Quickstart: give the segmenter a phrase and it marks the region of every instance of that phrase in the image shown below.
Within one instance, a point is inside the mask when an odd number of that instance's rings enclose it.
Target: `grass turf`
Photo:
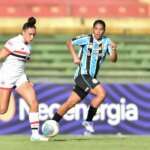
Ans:
[[[103,135],[89,136],[91,137],[85,136],[79,136],[61,135],[57,136],[51,139],[47,142],[30,142],[29,138],[28,136],[20,135],[11,135],[7,136],[0,136],[0,150],[150,150],[150,137],[146,136],[123,136]]]

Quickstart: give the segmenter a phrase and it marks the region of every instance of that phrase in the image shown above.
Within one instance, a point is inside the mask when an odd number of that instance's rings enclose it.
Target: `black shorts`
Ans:
[[[81,98],[82,99],[86,97],[90,90],[91,89],[95,88],[95,87],[101,83],[98,81],[94,78],[93,78],[89,75],[78,75],[80,76],[76,77],[75,82],[75,84],[73,88],[73,91],[77,93]]]

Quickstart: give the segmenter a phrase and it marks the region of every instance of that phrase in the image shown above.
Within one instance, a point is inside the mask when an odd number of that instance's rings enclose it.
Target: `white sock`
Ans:
[[[39,113],[37,112],[30,112],[29,115],[29,120],[31,128],[32,134],[34,136],[38,136],[39,134]]]

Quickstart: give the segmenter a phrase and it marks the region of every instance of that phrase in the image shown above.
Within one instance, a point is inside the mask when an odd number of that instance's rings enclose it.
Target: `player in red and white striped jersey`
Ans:
[[[30,58],[31,47],[30,44],[36,34],[36,28],[35,23],[36,25],[36,20],[34,17],[30,17],[27,22],[23,25],[22,30],[22,34],[19,35],[13,38],[12,38],[6,42],[3,49],[1,49],[0,54],[0,59],[1,59],[5,58],[0,69],[0,114],[4,114],[7,111],[9,103],[10,96],[13,89],[15,89],[25,100],[29,106],[30,110],[29,115],[29,119],[31,126],[32,133],[31,137],[31,141],[47,141],[48,139],[39,134],[39,122],[38,107],[38,103],[33,85],[30,81],[29,82],[25,73],[25,64]]]

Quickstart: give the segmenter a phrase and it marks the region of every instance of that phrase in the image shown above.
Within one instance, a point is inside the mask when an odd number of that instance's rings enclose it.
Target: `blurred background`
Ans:
[[[27,65],[27,73],[29,77],[35,84],[35,88],[37,92],[38,98],[41,104],[39,109],[41,121],[51,118],[56,110],[69,96],[73,85],[73,77],[76,66],[73,64],[72,59],[66,46],[66,40],[78,35],[90,33],[92,25],[95,19],[103,19],[106,23],[107,27],[106,34],[114,41],[118,44],[118,50],[119,58],[117,63],[115,64],[110,63],[107,59],[102,66],[98,78],[104,84],[107,94],[107,96],[104,104],[98,113],[96,119],[96,134],[100,133],[105,134],[150,134],[150,116],[150,106],[149,102],[150,98],[150,35],[150,0],[24,0],[0,0],[0,47],[2,47],[7,40],[21,32],[22,25],[25,23],[28,17],[33,16],[37,18],[37,35],[32,45],[32,55],[31,60]],[[28,121],[27,110],[27,106],[19,96],[15,94],[15,99],[20,99],[16,101],[12,98],[8,112],[4,118],[0,116],[1,121],[0,124],[0,134],[12,134],[29,133],[30,129]],[[88,105],[92,97],[90,94],[84,102],[79,105],[65,117],[61,124],[61,133],[83,134],[83,128],[81,125],[81,120],[86,116]]]
[[[76,66],[72,62],[70,55],[66,47],[65,42],[72,37],[78,35],[90,32],[94,20],[99,18],[105,20],[107,25],[107,35],[111,37],[118,45],[119,60],[116,64],[112,64],[107,61],[104,63],[99,75],[101,82],[108,83],[112,82],[114,83],[146,82],[150,81],[149,73],[150,67],[150,56],[149,58],[150,50],[150,0],[85,0],[25,0],[27,1],[19,0],[6,0],[4,1],[0,0],[0,43],[1,47],[7,39],[21,32],[21,28],[23,24],[29,16],[34,16],[38,19],[37,30],[38,34],[33,44],[32,61],[27,66],[27,72],[30,78],[34,81],[47,81],[61,83],[73,83],[72,79],[74,72]]]

